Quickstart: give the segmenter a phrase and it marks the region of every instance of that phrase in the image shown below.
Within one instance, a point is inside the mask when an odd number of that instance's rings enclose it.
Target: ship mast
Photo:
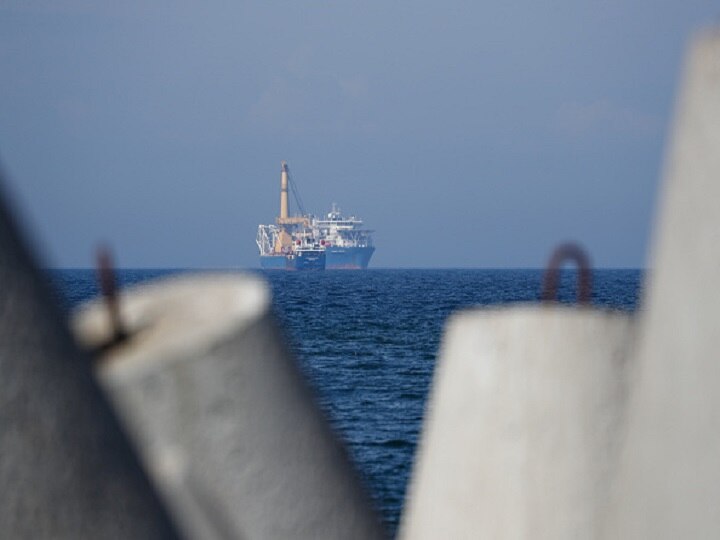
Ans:
[[[288,169],[286,161],[282,161],[281,180],[280,205],[280,211],[279,218],[282,220],[289,218],[288,211]]]
[[[288,205],[288,187],[294,185],[289,175],[289,169],[286,161],[282,161],[281,178],[280,207],[280,214],[276,220],[278,225],[293,226],[309,226],[309,218],[304,215],[292,217],[289,216]],[[296,194],[296,199],[298,199],[298,205],[300,206],[299,200]]]
[[[286,161],[281,161],[281,167],[280,214],[276,221],[279,226],[279,232],[275,243],[274,252],[276,253],[287,252],[293,244],[293,233],[299,227],[309,227],[309,219],[305,216],[290,217],[288,208],[289,169]]]

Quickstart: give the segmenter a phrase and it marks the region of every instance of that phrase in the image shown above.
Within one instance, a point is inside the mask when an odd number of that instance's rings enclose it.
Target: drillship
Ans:
[[[290,175],[287,163],[283,161],[281,170],[280,215],[276,220],[276,224],[258,226],[256,242],[260,251],[261,268],[266,269],[298,270],[325,269],[366,269],[374,250],[371,231],[363,228],[363,221],[354,216],[343,217],[335,203],[325,219],[319,219],[306,213]],[[288,190],[290,186],[300,213],[298,216],[290,217],[288,211]]]

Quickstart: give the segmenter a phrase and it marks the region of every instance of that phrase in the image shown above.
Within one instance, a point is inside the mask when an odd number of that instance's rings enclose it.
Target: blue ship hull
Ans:
[[[371,257],[375,249],[374,247],[338,247],[334,246],[326,248],[325,253],[326,257],[325,266],[326,269],[367,269]]]
[[[324,251],[320,250],[304,250],[290,255],[266,255],[260,257],[261,268],[269,270],[283,270],[287,271],[308,270],[325,270],[326,256]]]

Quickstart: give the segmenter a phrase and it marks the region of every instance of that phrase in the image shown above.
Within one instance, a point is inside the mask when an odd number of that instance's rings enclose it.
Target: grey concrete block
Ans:
[[[21,241],[4,204],[0,201],[0,533],[3,538],[105,538],[171,538],[176,535],[114,414],[93,376],[89,359],[78,352],[46,286],[46,281],[36,268]]]
[[[606,530],[608,538],[716,538],[720,533],[720,356],[720,180],[720,30],[704,32],[696,38],[688,54],[667,162],[651,263],[652,272],[645,300],[646,310],[640,329],[636,386],[630,406],[626,441],[616,484],[613,511]]]
[[[325,421],[299,371],[271,314],[269,293],[263,281],[251,276],[214,274],[201,276],[184,276],[138,287],[121,294],[120,314],[132,338],[107,353],[100,365],[101,376],[142,450],[149,468],[187,535],[194,538],[224,538],[233,537],[279,539],[381,538],[381,529],[343,449]],[[76,334],[90,346],[100,343],[109,336],[108,318],[101,303],[90,303],[76,315]]]
[[[548,539],[595,538],[598,534],[609,495],[609,479],[613,471],[627,393],[627,380],[635,323],[629,314],[553,305],[471,310],[454,315],[446,328],[401,528],[401,537],[410,539],[519,538]]]

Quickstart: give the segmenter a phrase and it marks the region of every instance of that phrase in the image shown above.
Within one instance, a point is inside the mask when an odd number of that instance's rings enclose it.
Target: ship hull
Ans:
[[[260,257],[261,268],[267,270],[299,271],[314,270],[325,270],[326,256],[324,252],[320,250],[303,250],[305,251],[296,252],[291,255],[265,255]]]
[[[286,270],[287,261],[286,263],[287,256],[282,255],[265,255],[260,257],[261,268],[268,270]]]
[[[325,264],[325,269],[346,270],[359,270],[367,268],[371,257],[375,249],[374,247],[334,247],[326,248],[325,253],[326,257]]]

